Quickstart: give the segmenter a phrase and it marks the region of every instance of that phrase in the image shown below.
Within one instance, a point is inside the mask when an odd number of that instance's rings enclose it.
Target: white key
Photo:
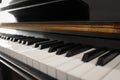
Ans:
[[[52,59],[52,61],[49,62],[45,60],[45,62],[42,65],[40,65],[40,67],[42,66],[43,67],[45,68],[46,67],[47,70],[46,71],[47,71],[47,74],[55,78],[57,78],[57,76],[56,73],[58,72],[56,71],[56,67],[60,66],[61,65],[75,59],[80,59],[81,55],[79,54],[75,56],[69,58],[68,57],[65,57],[65,54],[64,55],[61,55],[59,56],[57,54],[54,59]],[[42,70],[43,70],[43,69]],[[44,72],[44,71],[43,72]]]
[[[24,63],[28,64],[28,65],[33,66],[33,63],[35,63],[35,65],[34,66],[35,68],[39,69],[39,66],[38,65],[36,65],[37,60],[36,59],[38,58],[38,59],[43,59],[43,58],[46,58],[51,56],[54,56],[53,54],[50,54],[47,52],[48,50],[45,52],[45,50],[39,50],[39,55],[41,53],[45,54],[41,56],[37,56],[36,54],[33,54],[33,53],[36,53],[36,51],[32,53],[31,55],[29,55],[31,53],[31,50],[33,50],[33,48],[30,47],[30,49],[29,50],[27,45],[27,50],[24,50],[26,46],[25,45],[22,45],[17,43],[16,44],[12,42],[8,42],[12,44],[12,49],[11,46],[10,47],[8,47],[8,52],[6,52],[7,53],[9,52],[10,55],[15,58],[17,59],[24,62]],[[21,55],[22,52],[24,55]],[[21,50],[24,50],[24,51],[21,51]],[[9,49],[11,49],[9,50]],[[13,52],[13,51],[15,51]],[[8,43],[7,43],[8,44]],[[14,45],[15,44],[15,45]],[[32,46],[33,47],[33,46]],[[15,49],[15,50],[14,50]],[[29,51],[30,50],[30,51]],[[46,53],[47,52],[47,53]],[[26,55],[25,55],[26,54]]]
[[[19,59],[19,55],[18,57],[17,53],[29,50],[34,49],[30,46],[27,46],[16,43],[15,42],[7,41],[4,40],[1,45],[0,48],[0,50],[6,54],[7,54],[12,57],[18,59]]]
[[[99,58],[96,58],[91,61],[86,63],[84,63],[81,65],[80,65],[72,70],[71,70],[67,72],[68,78],[68,80],[74,80],[72,79],[76,80],[80,80],[83,75],[87,73],[85,72],[88,72],[95,68],[97,66],[95,65],[98,59]],[[107,52],[106,51],[106,53],[107,53]]]
[[[29,56],[34,55],[36,54],[37,55],[38,55],[37,52],[34,51],[39,50],[35,48],[33,48],[34,49],[28,50],[28,51],[20,52],[20,53],[18,53],[19,56],[20,57],[20,61],[24,63],[27,64],[27,61],[29,61],[29,59],[27,59],[27,57],[29,58]],[[31,60],[30,61],[31,61]]]
[[[73,69],[83,64],[83,63],[80,59],[76,59],[74,60],[73,60],[67,63],[64,63],[66,64],[62,66],[61,64],[61,66],[57,68],[57,79],[60,80],[67,80],[68,79],[67,74],[68,71]]]
[[[40,64],[40,71],[42,71],[42,72],[47,74],[47,65],[46,64],[56,60],[56,59],[60,59],[62,57],[60,56],[65,56],[63,55],[59,56],[54,54],[55,56],[47,58],[42,60],[38,60]],[[49,52],[49,54],[50,54],[50,53]]]
[[[83,52],[79,54],[79,58],[73,59],[75,60],[70,61],[67,63],[63,64],[60,66],[56,67],[57,73],[57,79],[62,80],[67,80],[67,73],[65,73],[75,68],[76,67],[77,67],[84,63],[85,62],[81,61],[82,58],[84,54],[89,52],[95,50],[94,48]]]
[[[25,42],[22,40],[21,44],[23,44]]]
[[[12,39],[13,38],[8,39],[11,41]]]
[[[43,57],[42,55],[41,57],[37,57],[36,59],[33,59],[33,67],[39,70],[40,70],[40,62],[37,60],[41,60],[55,56],[55,53],[50,54],[52,53],[44,53]],[[47,55],[45,55],[45,54],[49,54]],[[37,65],[36,66],[36,64],[37,64]],[[39,64],[39,65],[38,66],[38,64]]]
[[[18,60],[21,61],[22,61],[22,54],[20,53],[31,51],[35,49],[36,48],[32,48],[30,45],[28,48],[29,49],[22,50],[18,50],[14,52],[14,56],[13,57]],[[24,49],[26,47],[27,49],[27,46],[22,46],[24,47],[20,47],[18,48]]]
[[[74,60],[74,58],[68,58],[64,56],[59,56],[59,57],[50,62],[43,64],[47,66],[47,73],[48,75],[53,77],[56,78],[57,78],[56,71],[57,73],[56,68],[56,67],[68,62],[72,60]]]
[[[0,51],[3,52],[7,50],[4,50],[8,48],[12,46],[9,44],[8,43],[8,42],[4,40],[0,40]]]
[[[12,48],[17,48],[18,50],[19,46],[23,46],[25,45],[20,45],[10,41],[4,41],[6,40],[2,41],[1,47],[5,48],[9,48],[7,49]],[[8,45],[10,46],[7,46]]]
[[[96,66],[94,69],[87,73],[83,76],[82,75],[81,79],[86,80],[100,80],[105,76],[113,69],[114,69],[114,67],[120,63],[120,59],[119,61],[120,57],[120,55],[118,56],[106,65],[104,66]]]
[[[37,69],[39,69],[39,64],[38,66],[39,63],[38,62],[38,60],[39,60],[50,57],[55,56],[55,54],[53,53],[48,53],[48,49],[41,50],[37,49],[32,49],[34,50],[24,51],[26,52],[21,52],[20,54],[22,58],[21,59],[22,63],[23,61],[24,63],[36,68]],[[37,62],[38,64],[37,65],[36,64]]]
[[[26,51],[33,49],[33,48],[29,46],[21,45],[20,44],[18,45],[14,44],[16,45],[14,45],[8,48],[10,49],[8,50],[10,54],[11,52],[11,56],[17,59],[19,59],[19,57],[18,53]],[[7,52],[6,51],[6,53],[7,53]]]
[[[0,41],[0,45],[1,43],[0,47],[0,51],[6,54],[8,53],[9,51],[9,47],[13,46],[7,42],[9,41],[1,40]],[[7,54],[10,55],[10,54],[11,53]],[[7,53],[6,53],[6,52],[7,52]]]
[[[120,64],[116,67],[109,73],[104,77],[105,78],[101,80],[120,80]]]
[[[70,71],[67,72],[68,76],[68,80],[80,80],[81,77],[87,72],[95,68],[96,67],[95,63],[96,64],[98,58],[95,59],[87,63],[82,63],[84,64],[80,65],[74,69]]]
[[[33,63],[35,63],[38,59],[42,59],[49,56],[50,55],[43,50],[34,50],[34,52],[32,54],[30,51],[30,54],[27,54],[25,55],[27,60],[27,64],[33,67]],[[31,64],[30,61],[29,60],[31,60]],[[36,67],[35,64],[34,66]],[[38,67],[37,68],[38,70]]]

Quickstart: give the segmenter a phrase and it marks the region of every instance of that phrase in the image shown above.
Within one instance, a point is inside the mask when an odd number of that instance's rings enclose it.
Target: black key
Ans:
[[[18,37],[13,37],[13,40],[11,41],[16,42],[19,40],[23,41],[21,40],[27,38],[26,36],[20,36]]]
[[[89,47],[84,47],[80,45],[76,45],[76,47],[68,51],[68,54],[67,52],[66,57],[71,57],[85,51],[91,48]]]
[[[48,52],[54,52],[59,48],[64,47],[70,45],[69,43],[67,44],[61,44],[54,46],[52,46],[50,47]]]
[[[13,38],[12,37],[10,41],[13,41],[15,39]]]
[[[7,36],[3,36],[2,39],[5,39],[6,37]]]
[[[8,36],[6,40],[10,40],[12,38]]]
[[[22,38],[19,39],[19,43],[22,43],[22,41],[24,45],[26,42],[24,42],[24,40],[34,39],[34,37],[30,37],[32,36],[28,37]]]
[[[37,39],[26,41],[27,46],[28,45],[31,45],[38,42],[48,41],[50,39],[39,38],[35,38]]]
[[[63,54],[69,50],[75,47],[75,44],[71,44],[71,45],[60,48],[57,49],[57,51],[56,55],[60,55]]]
[[[12,42],[14,38],[24,37],[26,36],[20,35],[6,35],[8,41],[9,40],[11,39]]]
[[[31,38],[29,39],[27,39],[21,40],[22,45],[23,44],[27,44],[25,43],[29,40],[33,40]]]
[[[34,38],[29,38],[22,40],[23,43],[21,44],[26,44],[34,42],[32,43],[34,43],[38,41],[39,40],[37,40]]]
[[[120,52],[117,50],[113,50],[104,55],[99,58],[96,65],[104,66],[105,65],[108,63],[120,54]]]
[[[3,39],[7,38],[5,37],[7,36],[3,36]]]
[[[3,37],[3,35],[1,35],[1,40]]]
[[[57,50],[59,48],[66,47],[74,44],[72,43],[68,43],[66,44],[62,44],[54,46],[52,46],[50,47],[48,52],[53,52]]]
[[[24,36],[16,36],[14,37],[13,37],[12,41],[14,42],[18,42],[17,41],[28,37]]]
[[[24,44],[25,44],[29,41],[34,40],[34,38],[29,38],[22,40],[21,43]]]
[[[54,45],[60,44],[64,43],[61,41],[54,41],[54,42],[43,44],[42,43],[40,49],[44,49]]]
[[[13,42],[17,42],[15,40],[15,38],[11,38],[12,43]]]
[[[14,39],[11,41],[16,42],[20,39],[13,38]]]
[[[7,37],[2,37],[2,39],[9,40],[10,40],[10,37],[5,36]]]
[[[1,35],[1,40],[3,36],[4,35]]]
[[[40,46],[38,45],[50,43],[57,41],[58,40],[49,40],[51,41],[46,41],[35,43],[34,46],[36,48]]]
[[[82,59],[82,61],[87,62],[88,62],[103,54],[108,51],[106,48],[100,48],[98,49],[97,49],[93,51],[89,52],[85,54],[84,55]]]
[[[2,39],[5,39],[6,35],[2,35]]]

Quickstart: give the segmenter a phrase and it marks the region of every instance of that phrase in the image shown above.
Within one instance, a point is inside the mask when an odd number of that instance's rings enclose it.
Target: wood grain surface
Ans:
[[[47,30],[47,29],[54,30],[60,30],[75,31],[84,31],[95,32],[110,33],[120,33],[120,23],[97,23],[93,22],[95,23],[4,23],[0,24],[0,27],[3,28],[8,28],[17,29],[21,29],[25,30],[23,29],[28,30],[38,30],[42,29]]]

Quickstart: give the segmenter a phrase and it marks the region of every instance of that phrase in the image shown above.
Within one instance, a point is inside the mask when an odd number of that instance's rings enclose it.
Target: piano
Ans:
[[[96,5],[98,1],[94,2],[79,0],[23,0],[12,0],[8,2],[10,4],[1,5],[0,11],[1,22],[0,25],[0,80],[58,80],[120,80],[120,50],[119,45],[120,47],[120,30],[119,25],[120,17],[117,13],[119,8],[116,0],[112,4],[116,5],[111,9],[116,8],[113,13],[108,13],[113,10],[107,9],[99,10],[99,14],[95,12],[97,12],[101,3],[104,6],[103,2],[101,1],[100,5]],[[112,5],[108,5],[108,9]],[[7,2],[2,1],[2,4]],[[92,15],[96,13],[95,17]],[[8,16],[4,14],[10,14]],[[109,16],[104,16],[107,14]],[[6,20],[4,16],[7,17]],[[14,18],[14,20],[10,20]]]

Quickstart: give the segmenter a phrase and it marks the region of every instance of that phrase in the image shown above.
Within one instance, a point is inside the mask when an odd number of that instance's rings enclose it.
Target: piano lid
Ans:
[[[1,8],[1,12],[8,12],[13,15],[16,19],[16,21],[25,22],[39,22],[43,21],[47,22],[52,21],[84,21],[89,20],[89,9],[88,5],[84,2],[80,0],[33,0],[35,1],[31,0],[24,0],[18,1],[18,2],[14,0],[15,1],[10,2],[8,6],[5,6]]]
[[[1,16],[0,16],[3,20],[0,21],[2,22],[119,22],[120,20],[120,4],[119,6],[120,1],[118,0],[96,0],[98,1],[94,0],[8,0],[8,2],[3,6],[1,8],[1,13],[0,11]],[[9,20],[5,19],[7,15],[12,16],[13,20]],[[6,0],[2,1],[1,5],[3,5],[7,0]]]

